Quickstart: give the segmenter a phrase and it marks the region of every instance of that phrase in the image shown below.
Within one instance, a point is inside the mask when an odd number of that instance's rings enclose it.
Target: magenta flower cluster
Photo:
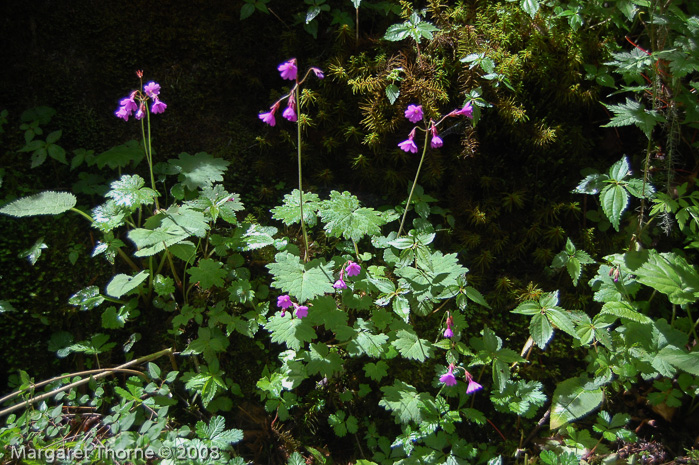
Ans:
[[[152,80],[144,86],[142,91],[136,90],[132,91],[129,96],[121,100],[119,108],[115,111],[115,115],[127,122],[129,118],[135,111],[134,117],[140,121],[145,115],[147,108],[146,104],[150,99],[153,102],[150,109],[153,114],[163,113],[166,109],[167,105],[159,99],[161,86]],[[142,71],[137,71],[138,78],[142,78]]]
[[[346,289],[348,284],[344,281],[345,275],[351,277],[359,275],[361,271],[361,266],[354,262],[350,260],[343,265],[340,271],[340,275],[338,280],[333,284],[333,288],[338,289]]]
[[[454,110],[436,123],[430,119],[428,130],[431,136],[430,145],[434,150],[443,146],[443,139],[438,135],[437,126],[447,117],[452,117],[465,116],[469,118],[473,118],[473,107],[469,101],[463,108]],[[411,104],[407,108],[404,114],[409,121],[414,124],[424,119],[422,106]],[[404,151],[410,153],[417,153],[418,148],[414,141],[417,127],[414,127],[406,140],[399,143],[398,146]]]
[[[281,116],[291,122],[295,122],[298,120],[297,109],[297,104],[295,96],[295,90],[301,84],[298,80],[298,70],[296,58],[293,58],[277,66],[282,78],[288,80],[296,81],[296,82],[290,93],[280,99],[271,106],[269,111],[258,114],[258,118],[265,123],[273,127],[276,125],[275,113],[279,110],[282,101],[288,98],[287,105]],[[318,79],[324,79],[323,71],[318,68],[313,67],[309,69],[315,74]]]
[[[457,380],[453,372],[455,366],[454,364],[450,364],[447,372],[439,378],[440,382],[448,386],[454,386],[457,384]],[[468,384],[466,391],[466,394],[472,394],[483,388],[482,385],[473,380],[473,377],[468,371],[464,370],[465,372],[464,377]]]
[[[300,305],[292,301],[290,295],[282,295],[278,297],[277,306],[281,308],[282,312],[281,316],[284,317],[287,309],[293,306],[295,311],[295,315],[300,319],[306,317],[308,314],[308,307]]]

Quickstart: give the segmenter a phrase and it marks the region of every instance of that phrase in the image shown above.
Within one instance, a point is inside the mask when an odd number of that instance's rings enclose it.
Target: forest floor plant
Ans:
[[[286,195],[270,216],[287,227],[299,224],[302,234],[289,237],[274,227],[238,219],[243,203],[221,185],[228,162],[200,151],[154,164],[146,100],[154,100],[150,112],[165,110],[154,81],[122,100],[117,116],[126,120],[133,111],[142,122],[143,146],[126,145],[95,157],[106,164],[146,152],[151,188],[140,175],[122,175],[110,184],[103,204],[82,215],[103,235],[92,253],[119,265],[105,286],[89,284],[70,299],[76,318],[99,312],[100,327],[76,343],[69,331],[57,330],[48,345],[60,358],[83,356],[88,368],[36,384],[24,370],[14,393],[2,399],[6,425],[0,429],[0,452],[7,461],[22,453],[38,461],[50,454],[62,463],[75,463],[78,454],[88,452],[84,461],[144,463],[158,457],[165,463],[227,464],[264,463],[450,464],[532,462],[532,454],[548,465],[587,463],[622,458],[622,450],[631,450],[628,462],[643,460],[641,448],[632,449],[645,424],[630,431],[632,416],[615,396],[643,390],[649,403],[673,419],[672,407],[695,411],[699,394],[699,356],[693,304],[699,299],[699,273],[683,253],[658,251],[651,246],[649,222],[630,213],[630,199],[653,203],[650,220],[673,215],[691,248],[699,242],[699,202],[690,183],[677,187],[678,198],[654,192],[646,163],[643,178],[633,176],[626,156],[602,173],[589,173],[574,191],[599,198],[598,220],[605,219],[619,232],[628,219],[629,248],[596,260],[569,239],[551,267],[566,270],[577,287],[587,266],[597,266],[588,283],[595,300],[585,311],[562,306],[560,288],[523,301],[511,312],[531,317],[521,352],[511,349],[517,330],[500,335],[488,326],[476,327],[469,318],[470,306],[490,307],[486,300],[467,280],[468,271],[454,253],[444,253],[435,247],[440,228],[432,224],[433,211],[428,202],[416,202],[412,228],[405,225],[429,143],[427,138],[406,205],[378,210],[363,206],[354,194],[332,190],[327,199],[303,190],[301,87],[311,71],[320,79],[323,71],[314,67],[300,80],[295,58],[279,65],[280,75],[296,84],[259,119],[272,126],[283,99],[289,99],[282,116],[297,125],[298,190]],[[61,214],[76,209],[77,197],[69,192],[44,192],[3,204],[0,213],[15,217]],[[547,363],[556,342],[572,348],[586,363],[571,363],[564,376],[540,378],[533,367]],[[413,124],[423,121],[433,150],[444,144],[436,129],[447,116],[472,116],[469,102],[459,110],[426,119],[421,105],[409,105],[404,115]],[[652,116],[653,125],[663,120],[651,110],[639,114],[631,102],[611,110]],[[417,154],[415,126],[399,148]],[[648,117],[630,122],[652,133]],[[160,184],[171,202],[156,203]],[[317,239],[311,247],[307,226]],[[88,394],[74,388],[87,383]],[[398,229],[386,227],[401,218]]]

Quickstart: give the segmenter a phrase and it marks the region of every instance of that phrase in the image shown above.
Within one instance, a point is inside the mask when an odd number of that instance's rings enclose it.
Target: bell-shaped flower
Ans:
[[[311,72],[312,70],[318,79],[323,79],[324,77],[324,72],[320,69],[315,67],[311,67]]]
[[[432,120],[430,129],[431,135],[431,147],[434,149],[439,148],[443,146],[443,140],[439,136],[437,132],[436,126]]]
[[[453,386],[457,384],[457,382],[456,378],[453,374],[454,365],[450,363],[447,373],[446,373],[439,378],[439,381],[447,386]]]
[[[348,261],[347,265],[346,266],[346,272],[347,276],[351,277],[359,275],[361,271],[361,266],[356,263],[352,261]]]
[[[307,316],[308,314],[308,307],[306,306],[297,306],[296,309],[295,314],[297,318],[301,319]]]
[[[338,289],[347,289],[347,286],[345,282],[342,278],[340,278],[333,284],[333,288]]]
[[[123,119],[124,121],[128,121],[129,117],[131,114],[131,112],[127,110],[126,106],[121,106],[115,111],[115,115],[119,118]]]
[[[135,101],[133,94],[132,96],[125,98],[120,101],[120,105],[125,108],[126,111],[130,113],[137,110],[138,106]]]
[[[278,66],[278,71],[280,71],[281,76],[283,79],[294,80],[297,78],[297,63],[295,58],[283,63]]]
[[[134,115],[137,120],[141,120],[145,115],[145,104],[142,103],[139,108],[135,115]]]
[[[163,113],[167,107],[167,105],[156,97],[154,100],[154,102],[151,107],[151,111],[154,115],[155,114]]]
[[[447,318],[446,322],[447,328],[442,335],[446,338],[452,338],[454,335],[452,329],[453,322],[453,318],[450,314]]]
[[[408,139],[398,144],[398,145],[403,151],[413,153],[417,153],[418,149],[417,145],[414,142],[416,128],[413,128],[409,135]]]
[[[410,104],[405,112],[405,117],[412,123],[416,123],[423,119],[423,113],[421,105],[414,105]]]
[[[473,108],[470,102],[469,102],[465,104],[463,108],[456,110],[454,110],[447,115],[453,117],[460,116],[465,116],[472,119],[473,117]]]
[[[466,392],[468,394],[472,394],[481,389],[482,389],[482,385],[481,385],[475,381],[474,381],[472,376],[467,370],[465,373],[465,377],[468,382],[468,384]]]
[[[280,101],[278,101],[271,107],[269,112],[263,113],[258,114],[258,118],[261,119],[264,123],[268,124],[273,127],[275,126],[276,122],[275,118],[275,114],[278,109],[280,105]]]
[[[284,118],[291,122],[295,122],[297,121],[297,117],[296,113],[292,107],[288,106],[283,112],[282,115]]]

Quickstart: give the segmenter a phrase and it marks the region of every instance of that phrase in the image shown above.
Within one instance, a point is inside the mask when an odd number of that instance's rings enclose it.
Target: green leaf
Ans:
[[[692,303],[699,299],[699,275],[694,267],[687,262],[684,258],[674,253],[658,253],[650,250],[647,261],[633,271],[636,276],[637,281],[667,295],[672,304],[683,305]]]
[[[467,286],[464,290],[466,295],[468,299],[486,308],[490,309],[491,307],[487,302],[482,294],[477,290],[471,286]]]
[[[272,209],[273,218],[281,221],[288,226],[294,224],[300,223],[301,216],[300,209],[300,201],[299,190],[295,189],[292,193],[284,196],[283,204]],[[321,204],[319,196],[313,193],[304,192],[303,197],[303,212],[305,224],[313,228],[317,223],[317,212]]]
[[[48,248],[48,244],[44,243],[44,238],[42,237],[37,239],[33,245],[28,249],[21,252],[18,255],[19,258],[27,258],[31,265],[35,265],[41,255],[43,250]]]
[[[621,318],[644,324],[649,324],[653,321],[648,317],[640,313],[632,307],[630,303],[623,301],[614,302],[608,302],[603,305],[601,312],[603,314],[610,314],[615,316]]]
[[[398,338],[391,343],[399,352],[403,357],[421,362],[423,362],[428,358],[432,357],[433,353],[433,348],[431,343],[427,340],[419,338],[416,333],[403,330],[399,330],[396,335]]]
[[[304,353],[304,359],[307,363],[307,371],[309,375],[320,374],[330,379],[334,374],[342,371],[342,360],[336,349],[330,350],[325,343],[312,343],[309,347],[308,351]]]
[[[123,168],[127,167],[132,161],[134,167],[141,161],[145,155],[144,151],[137,141],[132,140],[122,145],[116,146],[96,156],[94,161],[98,168],[102,169],[107,166],[112,169]]]
[[[388,364],[381,360],[380,360],[375,363],[370,362],[365,364],[363,369],[366,375],[373,380],[378,382],[386,376],[388,375]]]
[[[304,343],[314,340],[317,336],[312,326],[304,321],[306,319],[292,318],[288,314],[283,318],[280,312],[271,317],[265,327],[268,331],[272,333],[272,342],[284,344],[291,349],[298,351]]]
[[[147,279],[149,275],[149,270],[144,270],[132,277],[124,274],[116,274],[107,286],[106,294],[114,298],[118,298],[131,292]]]
[[[597,408],[602,402],[604,397],[601,388],[586,389],[586,379],[577,378],[570,378],[558,384],[554,392],[552,402],[550,418],[550,429],[557,429],[566,424],[576,420],[588,414]]]
[[[379,406],[391,411],[396,418],[396,422],[407,424],[411,422],[420,423],[423,419],[423,414],[421,410],[427,404],[433,404],[431,397],[426,393],[418,393],[414,387],[399,380],[395,380],[393,386],[386,386],[382,387],[383,397],[379,402]]]
[[[187,269],[187,273],[192,275],[191,282],[198,282],[202,289],[208,289],[214,286],[223,287],[225,278],[227,274],[226,270],[222,268],[222,263],[212,259],[203,259],[199,261],[198,266]]]
[[[628,205],[629,196],[626,190],[622,185],[616,184],[610,184],[603,189],[600,195],[600,201],[604,212],[617,232],[619,230],[619,225],[622,214]]]
[[[326,264],[324,260],[315,259],[307,263],[303,263],[299,257],[287,252],[280,252],[275,257],[275,263],[271,263],[266,266],[274,277],[272,285],[295,298],[302,303],[324,294],[334,292],[333,284],[333,264]]]
[[[55,215],[63,213],[74,207],[77,203],[77,199],[73,194],[65,192],[59,192],[47,191],[41,193],[15,200],[0,208],[0,213],[15,217],[23,217],[41,215]]]
[[[400,41],[410,36],[410,29],[408,26],[409,23],[404,23],[402,24],[395,24],[389,27],[384,35],[383,39],[390,41]]]
[[[649,140],[651,137],[651,133],[655,125],[660,122],[665,122],[666,120],[657,110],[647,110],[642,103],[633,100],[627,97],[626,102],[622,104],[612,105],[603,104],[615,114],[610,122],[602,127],[618,127],[622,126],[635,125],[642,130]]]
[[[142,205],[149,205],[153,203],[158,194],[154,189],[144,187],[146,181],[141,177],[137,175],[123,175],[118,181],[114,181],[111,185],[111,190],[105,194],[105,197],[112,198],[117,205],[134,209]]]
[[[348,192],[331,191],[329,200],[321,202],[319,213],[325,223],[324,228],[330,237],[342,237],[357,242],[366,235],[380,235],[380,229],[386,222],[380,213],[371,208],[361,207],[358,198]]]
[[[391,83],[386,88],[385,92],[388,99],[392,106],[400,95],[400,91],[399,87],[395,84]]]
[[[199,188],[211,187],[215,183],[223,181],[223,175],[230,163],[222,158],[215,158],[210,154],[203,152],[199,152],[193,156],[183,152],[179,156],[176,160],[169,160],[168,162],[177,168],[179,173],[178,179],[183,185],[191,190],[195,190]]]
[[[255,10],[255,6],[254,5],[250,3],[246,3],[241,7],[240,20],[243,20],[249,17],[253,14]]]
[[[530,322],[530,333],[533,340],[541,349],[545,349],[547,344],[551,339],[553,335],[553,328],[544,314],[538,313],[533,316]]]
[[[619,161],[615,162],[609,169],[609,176],[612,181],[621,182],[630,174],[630,166],[628,162],[627,157],[622,157]]]
[[[69,304],[76,306],[79,306],[81,311],[86,311],[97,307],[104,301],[104,297],[100,293],[98,286],[90,286],[83,289],[70,297]]]
[[[524,12],[528,14],[532,18],[534,18],[539,9],[539,0],[521,0],[520,6]]]
[[[348,353],[353,356],[359,356],[365,354],[374,358],[380,358],[387,351],[386,344],[388,340],[388,335],[381,333],[377,334],[373,324],[360,318],[354,324],[355,333],[347,346]]]

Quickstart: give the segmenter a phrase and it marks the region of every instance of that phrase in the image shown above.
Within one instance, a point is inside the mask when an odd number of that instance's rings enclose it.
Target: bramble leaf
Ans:
[[[427,340],[419,338],[414,332],[410,332],[406,330],[399,330],[396,335],[398,338],[391,343],[400,353],[403,357],[421,362],[432,356],[433,352],[432,344]]]

